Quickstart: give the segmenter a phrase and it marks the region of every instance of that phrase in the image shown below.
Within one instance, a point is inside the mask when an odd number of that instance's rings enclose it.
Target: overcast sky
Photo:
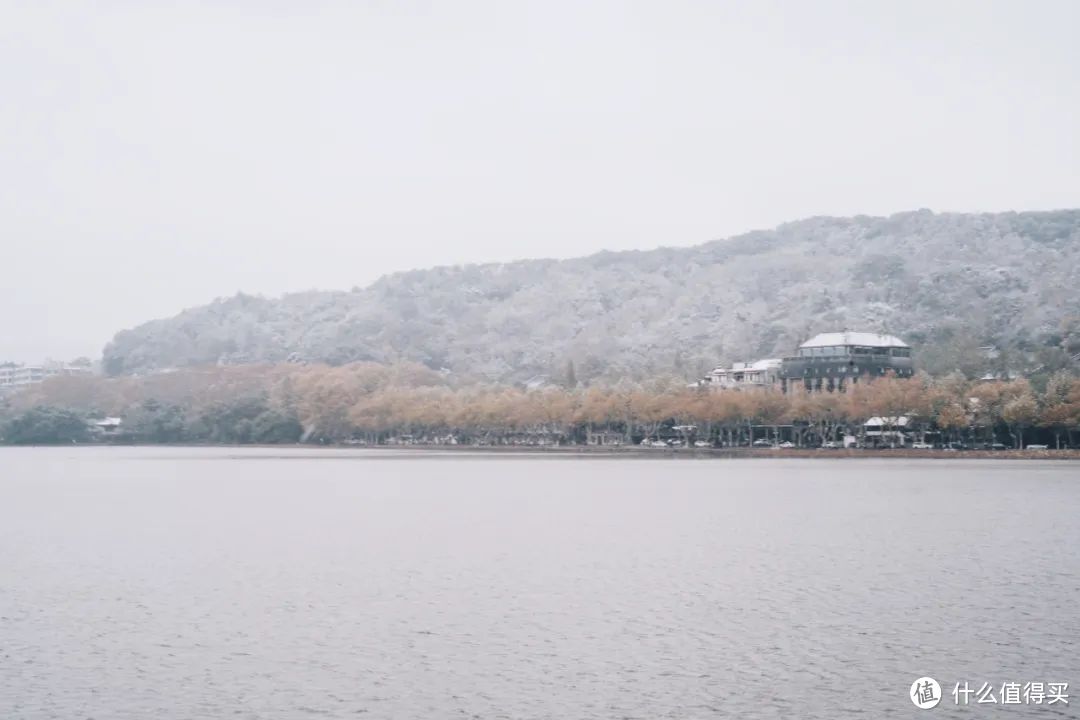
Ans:
[[[363,286],[386,272],[438,265],[686,245],[818,214],[884,214],[911,209],[986,211],[1080,206],[1080,2],[729,2],[455,1],[436,2],[0,2],[0,361],[96,356],[115,331],[238,291],[274,295],[293,290]]]

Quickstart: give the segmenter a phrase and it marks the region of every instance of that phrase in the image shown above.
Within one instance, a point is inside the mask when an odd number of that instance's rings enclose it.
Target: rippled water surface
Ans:
[[[828,460],[659,460],[442,455],[368,451],[0,448],[0,718],[126,719],[261,718],[620,718],[1055,717],[1080,711],[1080,465],[1069,462]],[[908,701],[908,687],[921,674],[936,677],[949,693],[955,682],[1064,681],[1078,694],[1069,706],[955,706],[950,696],[928,715]]]

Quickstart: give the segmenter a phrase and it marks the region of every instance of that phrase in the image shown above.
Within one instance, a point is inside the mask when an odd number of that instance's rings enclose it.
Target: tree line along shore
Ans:
[[[533,388],[460,382],[424,366],[406,363],[390,365],[360,362],[339,366],[258,365],[193,368],[139,376],[113,377],[55,377],[29,389],[0,397],[0,441],[9,444],[87,443],[216,444],[416,445],[537,447],[676,445],[702,448],[736,448],[783,441],[790,449],[832,447],[846,437],[861,446],[917,443],[921,446],[1018,449],[1040,444],[1060,451],[1080,444],[1080,379],[1062,370],[1035,384],[1025,379],[980,383],[957,373],[935,377],[920,372],[910,379],[885,377],[835,393],[781,392],[763,389],[729,391],[687,386],[684,379],[666,378],[650,382],[581,387],[567,384]],[[867,420],[877,421],[876,437],[868,437]]]

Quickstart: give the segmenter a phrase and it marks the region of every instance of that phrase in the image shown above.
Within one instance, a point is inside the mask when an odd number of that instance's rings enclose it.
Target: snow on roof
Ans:
[[[718,366],[711,371],[711,374],[721,374],[735,372],[756,371],[760,371],[779,368],[782,363],[782,359],[763,359],[749,363],[742,362],[736,363],[731,367]]]
[[[909,424],[909,416],[882,417],[876,416],[867,420],[864,424],[864,426],[878,426],[889,425],[893,426],[904,427]]]
[[[524,382],[525,388],[529,390],[541,389],[551,385],[549,376],[545,375],[537,375],[532,377]]]
[[[891,335],[863,332],[840,332],[836,333],[820,333],[799,346],[803,348],[835,346],[851,346],[896,347],[905,348],[909,346],[897,337]]]

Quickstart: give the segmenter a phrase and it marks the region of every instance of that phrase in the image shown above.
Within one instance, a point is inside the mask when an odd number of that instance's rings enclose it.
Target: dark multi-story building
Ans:
[[[820,333],[801,345],[796,355],[784,358],[779,372],[781,387],[784,392],[801,388],[807,391],[843,391],[847,385],[889,374],[899,377],[911,377],[913,373],[911,348],[895,336],[861,332]]]

